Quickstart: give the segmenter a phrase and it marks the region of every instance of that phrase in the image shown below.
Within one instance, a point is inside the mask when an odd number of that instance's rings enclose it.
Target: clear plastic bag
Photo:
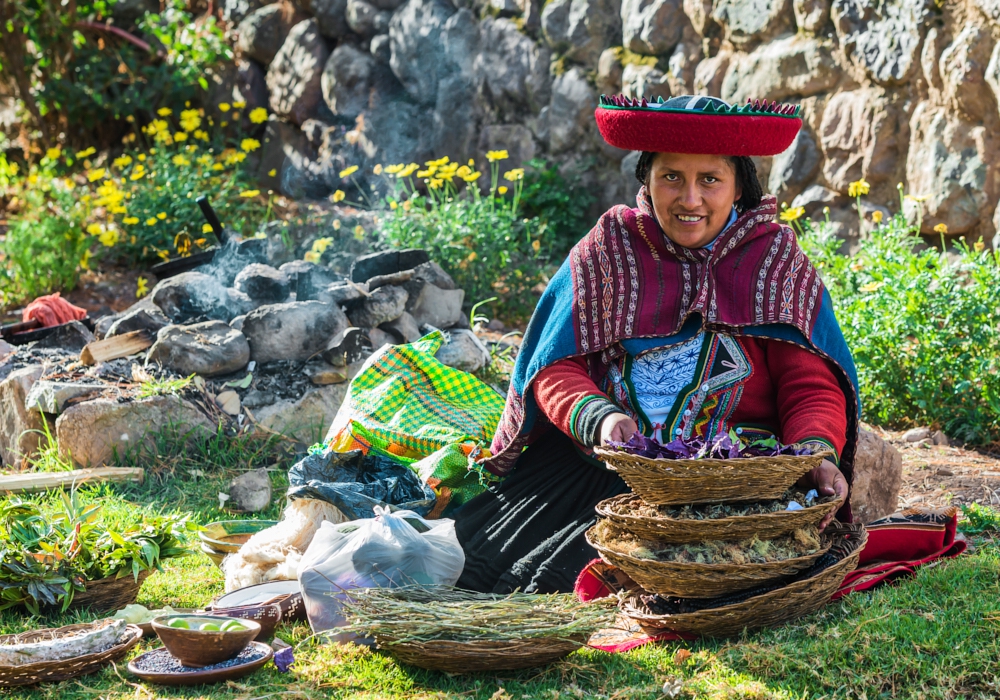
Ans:
[[[456,536],[454,521],[450,519],[425,520],[412,511],[390,512],[388,508],[375,507],[375,518],[336,524],[324,522],[304,554],[299,567],[299,579],[306,610],[313,632],[321,632],[345,625],[340,606],[345,591],[358,588],[395,587],[412,584],[431,585],[455,585],[464,568],[465,556]]]

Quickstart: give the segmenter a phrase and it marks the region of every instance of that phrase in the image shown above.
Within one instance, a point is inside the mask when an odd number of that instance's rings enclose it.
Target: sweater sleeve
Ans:
[[[838,458],[846,443],[847,419],[847,399],[837,380],[834,369],[828,361],[796,345],[779,341],[772,341],[767,344],[767,364],[776,387],[776,404],[784,443],[819,442],[834,450]]]
[[[533,382],[534,397],[541,411],[557,428],[581,444],[590,447],[596,445],[599,440],[599,426],[605,416],[620,411],[597,386],[589,374],[586,357],[578,357],[559,361],[541,371]]]

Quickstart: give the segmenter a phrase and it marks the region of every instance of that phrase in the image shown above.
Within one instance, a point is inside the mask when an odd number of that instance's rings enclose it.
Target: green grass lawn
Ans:
[[[178,689],[138,684],[121,663],[93,675],[61,683],[1,693],[12,698],[270,698],[370,698],[511,700],[519,698],[665,698],[664,683],[682,682],[681,698],[1000,698],[1000,546],[989,536],[976,539],[973,553],[921,570],[914,579],[871,593],[855,594],[793,624],[736,639],[655,645],[617,656],[584,649],[549,667],[519,672],[451,676],[400,665],[382,653],[351,645],[321,645],[311,639],[307,624],[279,627],[278,637],[297,645],[293,672],[281,675],[272,664],[256,674],[227,684]],[[189,470],[206,455],[179,453],[147,465],[154,474],[144,485],[123,487],[118,491],[137,503],[160,502],[167,508],[192,511],[203,522],[230,517],[219,510],[217,494],[244,464],[284,464],[290,458],[245,450],[210,456],[218,465],[195,479]],[[165,571],[152,575],[142,587],[139,602],[150,607],[203,605],[223,590],[221,572],[201,553],[166,562]],[[92,615],[71,614],[35,619],[17,611],[0,612],[0,631],[7,632],[93,619]],[[279,469],[271,475],[277,493],[285,487],[284,474]],[[158,641],[143,641],[133,654],[159,646]],[[692,652],[680,664],[674,661],[680,649]],[[278,505],[260,517],[275,518]]]

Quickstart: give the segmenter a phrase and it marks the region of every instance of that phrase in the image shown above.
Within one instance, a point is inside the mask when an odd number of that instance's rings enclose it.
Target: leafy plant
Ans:
[[[547,255],[554,260],[560,261],[579,240],[592,228],[594,221],[589,209],[596,199],[587,188],[580,186],[579,177],[565,177],[554,164],[550,164],[543,159],[532,159],[526,163],[525,182],[522,197],[522,205],[527,216],[538,217],[540,224],[537,235]]]
[[[798,229],[805,250],[818,269],[833,298],[836,313],[858,368],[865,419],[882,426],[934,425],[950,436],[968,443],[987,443],[1000,437],[1000,384],[995,380],[1000,368],[1000,306],[996,302],[1000,279],[1000,253],[988,251],[981,242],[969,247],[962,239],[949,254],[928,246],[900,212],[883,222],[879,213],[873,232],[861,238],[859,251],[849,258],[837,252],[842,242],[834,236],[830,222],[787,217]]]
[[[970,504],[961,506],[964,518],[959,524],[960,531],[967,535],[975,535],[990,531],[1000,531],[1000,512],[989,506],[984,506],[977,503]]]
[[[97,489],[88,491],[58,492],[32,500],[10,497],[0,500],[0,610],[22,604],[37,615],[41,607],[60,605],[63,611],[70,605],[76,592],[85,590],[85,582],[111,577],[138,576],[141,572],[159,569],[161,560],[189,553],[184,543],[186,533],[198,529],[186,516],[158,514],[148,507],[135,506],[105,490]]]

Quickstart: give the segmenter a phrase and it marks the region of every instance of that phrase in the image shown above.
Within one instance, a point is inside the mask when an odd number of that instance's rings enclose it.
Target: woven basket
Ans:
[[[628,514],[632,507],[643,505],[642,499],[634,494],[625,494],[600,502],[596,507],[597,514],[608,520],[621,529],[641,538],[666,543],[679,544],[700,542],[710,540],[732,541],[745,539],[756,536],[760,539],[773,539],[798,529],[816,527],[824,517],[839,508],[844,500],[838,498],[831,502],[804,508],[797,511],[779,511],[774,513],[738,516],[702,520],[632,515]]]
[[[587,540],[598,552],[604,561],[623,570],[627,574],[647,592],[663,595],[691,598],[709,598],[736,592],[771,582],[781,577],[793,575],[809,567],[830,548],[831,542],[826,538],[823,547],[813,554],[774,562],[742,564],[714,564],[663,562],[639,558],[617,552],[597,543],[592,535],[594,527],[585,534]]]
[[[831,452],[800,456],[783,455],[734,459],[652,459],[602,447],[595,447],[595,454],[611,468],[618,472],[625,482],[649,504],[666,505],[768,500],[780,498],[798,479],[821,463],[823,459],[832,456]]]
[[[463,642],[444,640],[436,640],[425,642],[394,643],[394,639],[381,636],[375,636],[379,647],[391,654],[399,661],[422,668],[456,674],[486,671],[512,670],[541,666],[563,658],[585,644],[587,638],[571,639],[533,638],[505,642],[491,641],[475,641]]]
[[[69,609],[78,609],[89,608],[93,612],[101,613],[120,610],[128,605],[136,602],[141,585],[151,572],[141,571],[137,581],[130,572],[118,579],[113,576],[94,581],[85,582],[86,590],[75,594]]]
[[[142,631],[135,625],[126,625],[127,632],[119,643],[104,651],[70,659],[34,663],[15,666],[0,666],[0,687],[10,687],[36,684],[42,682],[56,682],[95,672],[107,664],[119,660],[138,643],[142,636]],[[107,620],[92,623],[68,625],[60,628],[38,630],[11,635],[0,636],[0,644],[36,642],[59,638],[107,624]]]
[[[669,615],[657,615],[649,613],[635,595],[623,600],[620,607],[623,613],[653,634],[667,630],[713,637],[729,636],[752,630],[779,625],[803,616],[822,608],[836,591],[846,576],[857,567],[860,554],[868,537],[863,525],[834,525],[827,528],[833,534],[847,535],[849,551],[843,559],[812,577],[731,605],[688,613]]]

